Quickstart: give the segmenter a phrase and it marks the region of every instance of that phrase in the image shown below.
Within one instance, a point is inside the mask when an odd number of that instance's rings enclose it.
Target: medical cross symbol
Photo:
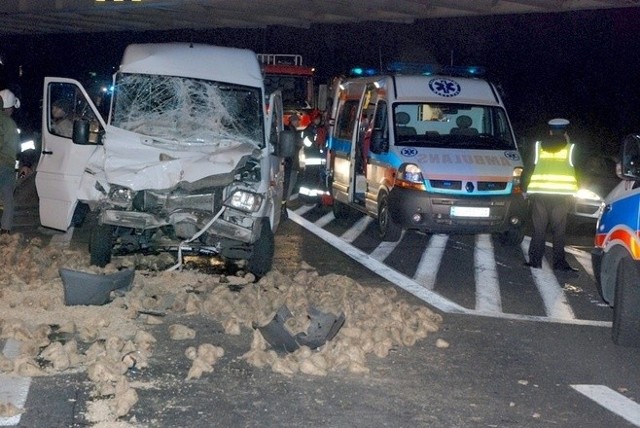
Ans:
[[[429,87],[431,91],[438,95],[445,97],[452,97],[458,95],[460,92],[460,85],[453,80],[447,79],[438,78],[432,79],[429,83]]]

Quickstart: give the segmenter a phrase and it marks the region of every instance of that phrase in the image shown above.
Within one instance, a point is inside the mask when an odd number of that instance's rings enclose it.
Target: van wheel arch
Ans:
[[[621,260],[631,257],[624,247],[617,245],[607,251],[604,255],[601,263],[600,280],[602,293],[601,298],[611,306],[614,305],[616,285],[618,277],[618,270]]]

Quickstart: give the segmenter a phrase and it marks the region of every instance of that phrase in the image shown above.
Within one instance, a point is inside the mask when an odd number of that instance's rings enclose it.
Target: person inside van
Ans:
[[[73,121],[68,117],[72,111],[72,103],[69,101],[61,98],[56,100],[52,103],[51,110],[52,121],[51,124],[51,130],[53,134],[59,135],[64,137],[71,138],[73,131]]]

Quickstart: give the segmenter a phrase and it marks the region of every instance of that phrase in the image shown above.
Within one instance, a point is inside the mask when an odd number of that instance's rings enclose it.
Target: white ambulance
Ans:
[[[40,200],[40,220],[45,227],[66,231],[83,207],[89,207],[96,215],[99,223],[92,230],[90,242],[91,263],[101,266],[109,263],[112,255],[135,252],[150,253],[165,251],[218,255],[230,260],[247,260],[249,271],[261,276],[270,269],[274,251],[274,234],[280,220],[283,178],[283,158],[292,156],[296,144],[293,131],[283,131],[283,111],[279,91],[266,98],[260,66],[255,53],[248,50],[187,43],[134,44],[127,47],[118,71],[114,74],[111,106],[106,119],[79,82],[66,78],[46,77],[43,90],[42,153],[37,169],[36,184]]]
[[[495,233],[505,245],[518,245],[523,239],[523,225],[527,211],[521,184],[523,165],[505,107],[494,85],[478,77],[458,77],[459,69],[450,70],[431,75],[398,73],[345,79],[336,84],[330,131],[327,177],[333,199],[333,210],[336,218],[345,217],[347,207],[355,208],[377,219],[380,239],[397,242],[403,229],[416,229],[431,233]]]

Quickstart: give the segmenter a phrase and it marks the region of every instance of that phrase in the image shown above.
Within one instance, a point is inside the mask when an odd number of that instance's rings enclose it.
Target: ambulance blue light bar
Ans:
[[[399,62],[395,62],[390,64],[387,68],[389,72],[400,74],[417,75],[430,75],[437,74],[441,68],[440,66],[432,64],[413,63]]]
[[[350,70],[350,74],[353,76],[373,76],[377,74],[380,74],[378,69],[371,68],[355,67]]]
[[[355,67],[350,70],[350,75],[357,77],[372,76],[386,73],[412,75],[424,75],[428,76],[436,74],[442,74],[460,77],[478,77],[482,76],[486,73],[486,69],[481,66],[443,66],[432,64],[397,62],[391,63],[384,72],[374,68]]]

